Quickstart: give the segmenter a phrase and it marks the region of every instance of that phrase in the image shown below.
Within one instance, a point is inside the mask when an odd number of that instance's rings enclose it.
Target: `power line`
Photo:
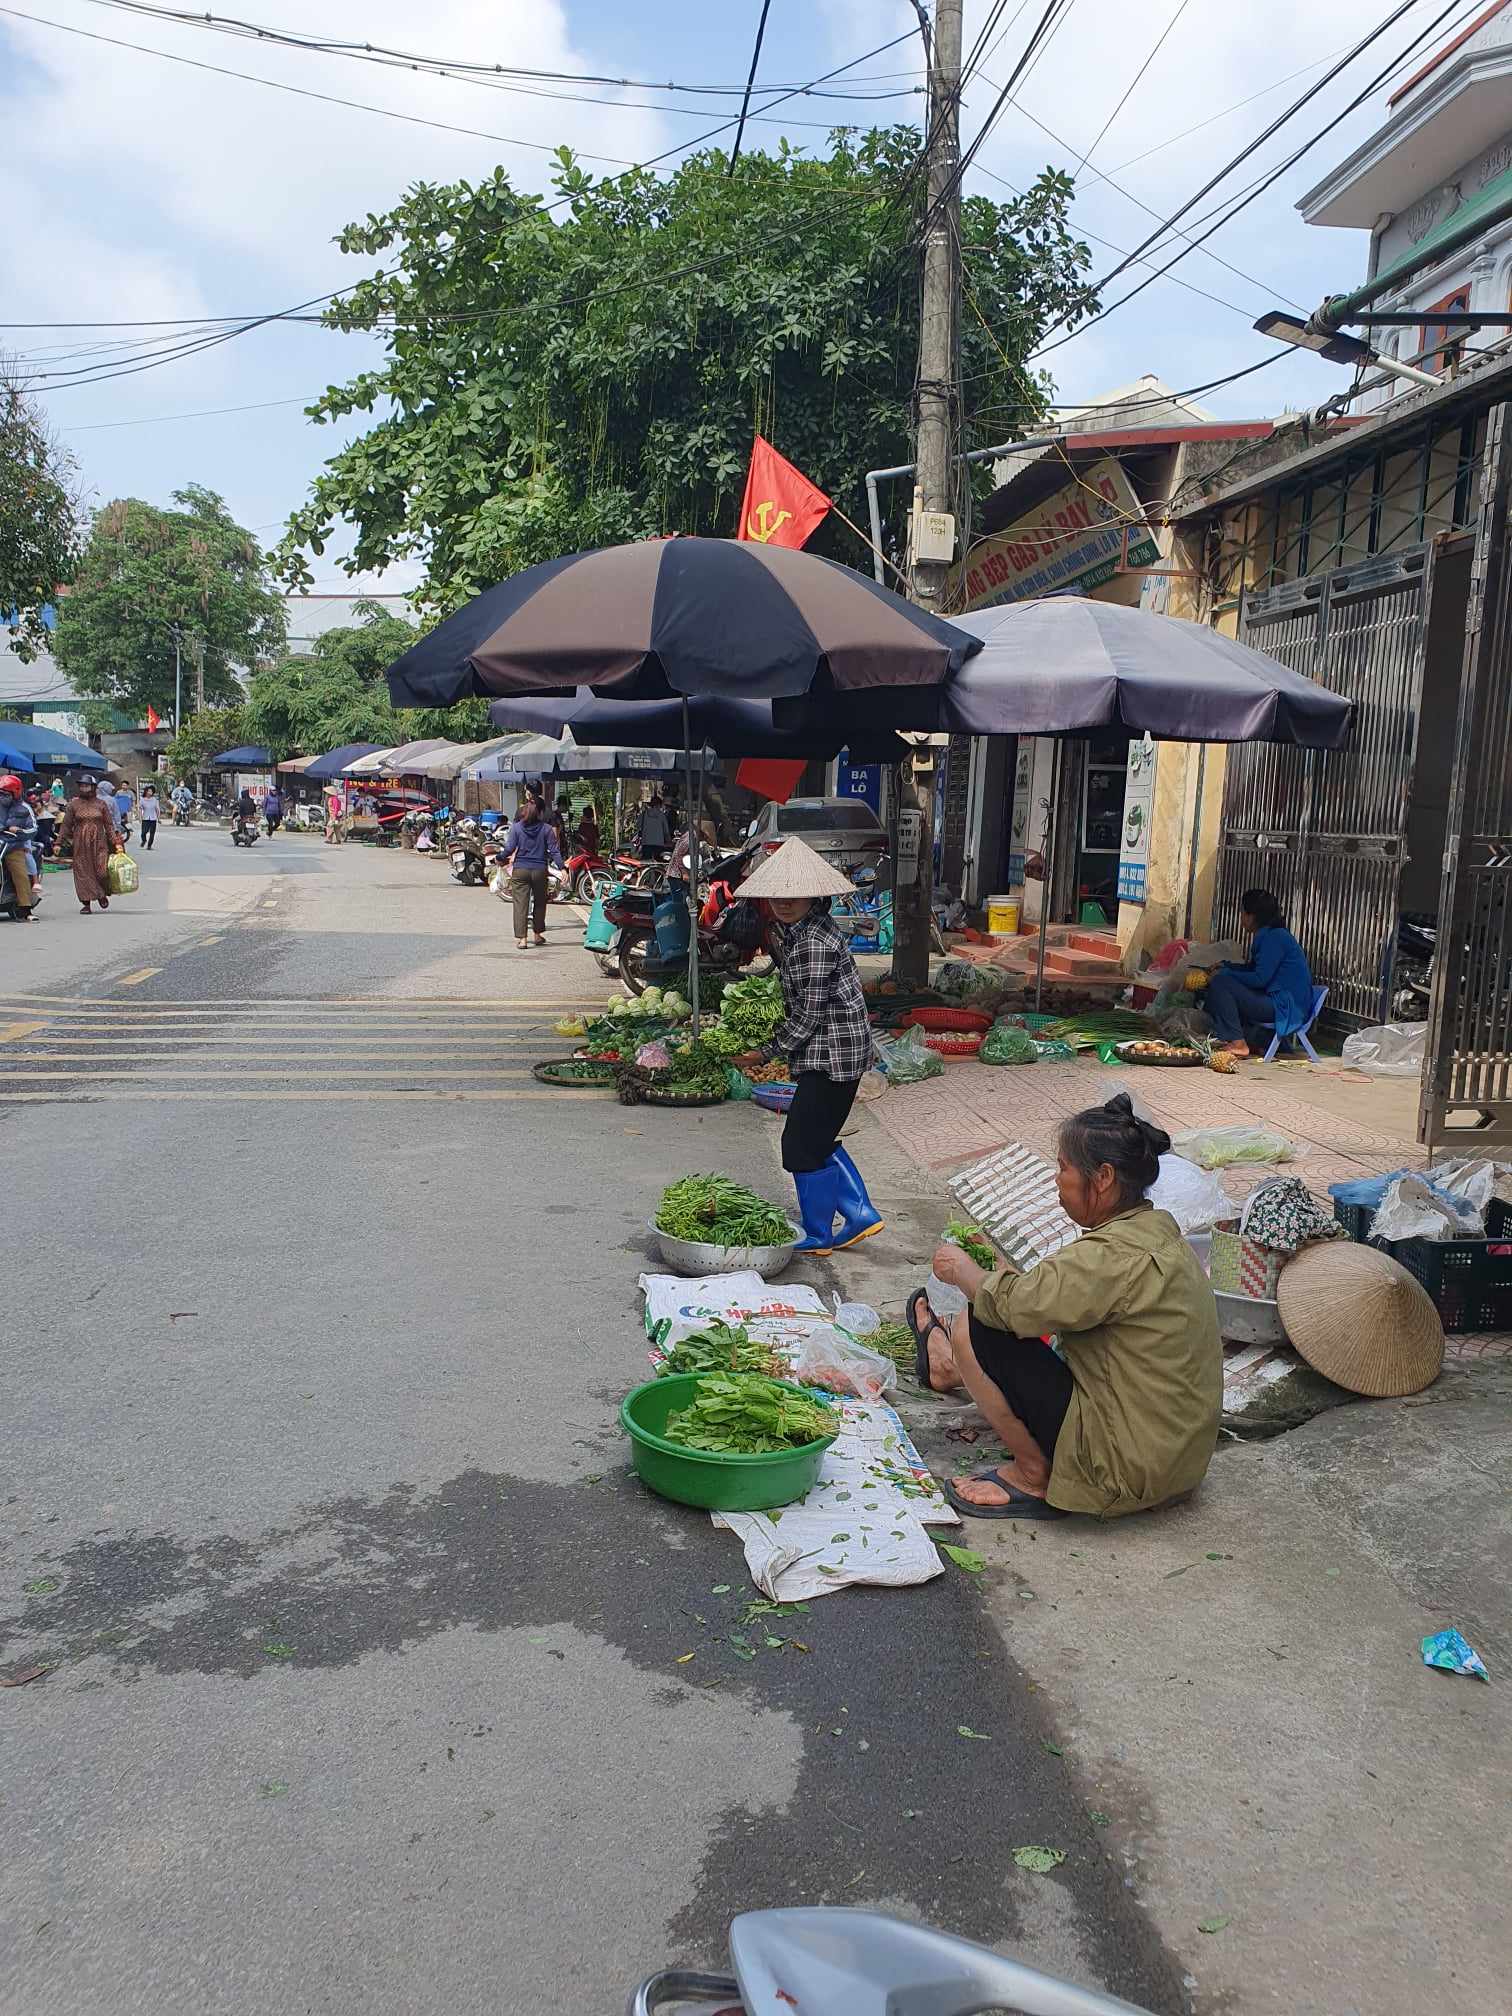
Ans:
[[[317,394],[208,409],[62,427],[61,433],[104,430],[228,415],[292,406],[309,406],[321,395]]]
[[[759,17],[750,67],[741,104],[738,124],[729,162],[728,175],[733,176],[744,135],[751,95],[754,84],[765,32],[771,0],[762,0],[761,12]]]
[[[1087,150],[1082,156],[1073,175],[1077,174],[1089,164],[1091,156],[1126,105],[1185,11],[1190,0],[1178,0],[1178,4],[1170,20]]]

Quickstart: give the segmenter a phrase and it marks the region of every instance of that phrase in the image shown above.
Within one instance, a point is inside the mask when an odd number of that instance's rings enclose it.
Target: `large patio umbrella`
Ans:
[[[86,744],[52,729],[25,722],[5,722],[4,741],[9,750],[28,759],[33,768],[75,769],[102,772],[108,767],[105,758]]]
[[[1133,607],[1069,595],[1010,603],[952,619],[983,646],[944,684],[865,696],[864,707],[846,701],[852,715],[912,730],[970,734],[1064,735],[1117,726],[1159,740],[1203,742],[1268,741],[1335,750],[1348,739],[1354,704],[1265,654],[1198,623],[1156,615]],[[779,702],[777,720],[800,718]]]
[[[4,741],[0,741],[0,770],[7,771],[17,774],[33,774],[35,767],[27,756]]]
[[[939,682],[979,648],[979,643],[850,569],[801,551],[719,539],[683,538],[599,549],[538,564],[489,589],[417,642],[387,672],[395,706],[446,706],[474,694],[540,693],[585,684],[618,700],[711,693],[754,698],[799,695],[820,684],[846,688]]]
[[[220,770],[274,769],[274,759],[270,751],[260,745],[244,745],[221,753],[214,758],[210,767]]]
[[[891,730],[871,731],[855,718],[866,710],[867,696],[843,703],[823,698],[780,703],[709,693],[691,697],[686,704],[692,746],[727,758],[826,759],[848,746],[854,761],[893,763],[905,759],[908,750]],[[559,696],[496,699],[489,707],[490,719],[500,726],[569,735],[579,744],[626,743],[633,735],[655,745],[682,739],[682,702],[675,700],[629,702],[600,698],[585,686]],[[793,709],[790,724],[774,719],[774,715]]]

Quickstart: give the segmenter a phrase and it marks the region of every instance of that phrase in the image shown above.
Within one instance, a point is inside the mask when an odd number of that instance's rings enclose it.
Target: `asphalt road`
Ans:
[[[534,1085],[557,1005],[605,993],[568,917],[550,951],[515,954],[498,903],[417,857],[289,839],[234,856],[223,836],[166,834],[136,900],[85,921],[53,882],[42,920],[0,938],[0,1138],[13,1226],[30,1230],[6,1271],[6,1405],[0,1412],[0,1679],[47,1663],[45,1676],[4,1691],[0,1895],[5,2007],[50,2016],[136,2011],[588,2012],[618,2010],[635,1979],[674,1958],[716,1965],[736,1911],[792,1901],[883,1905],[995,1944],[1163,2013],[1183,2008],[1182,1983],[1108,1856],[1061,1743],[968,1576],[954,1571],[915,1591],[842,1591],[798,1616],[758,1617],[733,1537],[644,1493],[628,1473],[615,1408],[645,1364],[635,1281],[657,1192],[676,1172],[718,1166],[778,1193],[768,1134],[737,1108],[673,1116]],[[1014,1866],[1024,1843],[1067,1851],[1052,1876]]]

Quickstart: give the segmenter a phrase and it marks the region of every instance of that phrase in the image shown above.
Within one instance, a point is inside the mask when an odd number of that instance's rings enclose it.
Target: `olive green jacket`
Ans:
[[[1047,1497],[1053,1505],[1068,1510],[1113,1517],[1154,1506],[1194,1488],[1203,1477],[1216,1447],[1222,1400],[1222,1359],[1215,1298],[1199,1263],[1171,1215],[1144,1202],[1102,1224],[1026,1273],[996,1272],[978,1289],[973,1306],[978,1319],[1026,1338],[1056,1333],[1075,1387],[1056,1445]]]

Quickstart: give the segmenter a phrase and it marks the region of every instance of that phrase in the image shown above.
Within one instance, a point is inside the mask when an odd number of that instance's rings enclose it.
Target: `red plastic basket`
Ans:
[[[992,1027],[992,1017],[981,1011],[963,1008],[925,1006],[913,1010],[905,1016],[899,1026],[916,1026],[928,1031],[943,1032],[968,1032],[985,1033]]]
[[[958,1032],[929,1034],[924,1037],[925,1047],[944,1057],[973,1057],[977,1055],[984,1039],[982,1033],[970,1033]]]

